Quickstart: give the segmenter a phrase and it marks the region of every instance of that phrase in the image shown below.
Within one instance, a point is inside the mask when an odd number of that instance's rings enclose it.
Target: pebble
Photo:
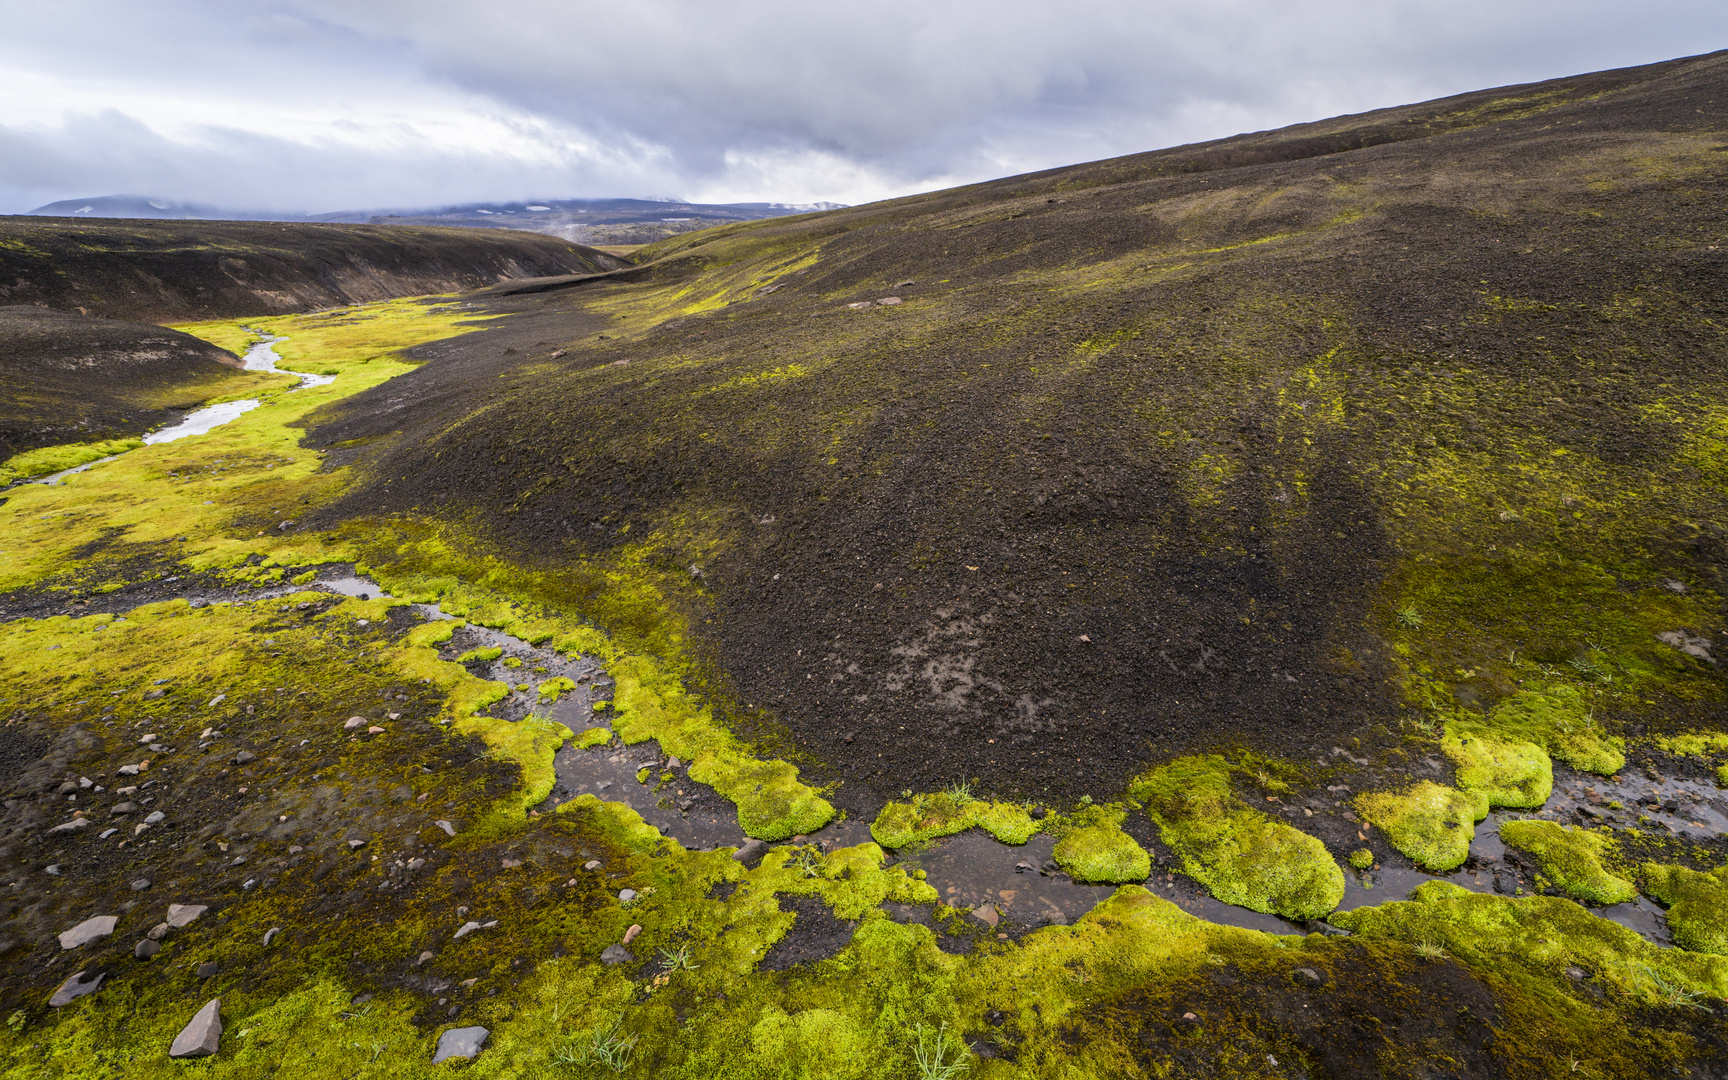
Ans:
[[[281,931],[281,927],[271,927],[266,933],[263,938],[262,944],[266,948],[270,947],[274,939]]]
[[[99,839],[106,839],[116,834],[119,830],[116,828],[110,828],[99,834]]]
[[[104,973],[98,973],[86,979],[86,972],[80,971],[66,979],[50,998],[48,1003],[50,1007],[59,1008],[81,997],[95,992],[103,981]]]
[[[134,891],[144,891],[151,887],[152,883],[148,878],[137,878],[130,882],[130,888]]]
[[[78,817],[66,822],[55,826],[46,831],[50,834],[72,832],[88,826],[90,822],[88,818]]]
[[[216,998],[204,1005],[174,1040],[168,1053],[171,1058],[201,1057],[215,1054],[218,1050],[223,1029],[220,1017],[220,999]]]
[[[489,1029],[481,1026],[448,1029],[441,1034],[433,1060],[434,1064],[453,1058],[473,1059],[479,1052],[489,1037]]]
[[[386,731],[384,727],[374,725],[367,728],[367,734],[374,735],[382,733]]]
[[[461,938],[470,933],[481,929],[481,924],[475,921],[468,921],[454,933],[453,940]]]
[[[511,869],[520,868],[523,864],[522,860],[516,859],[509,859],[507,858],[502,860],[502,869]]]
[[[158,823],[164,820],[166,816],[164,812],[160,811],[152,811],[145,819],[145,824],[153,824]]]
[[[601,954],[601,961],[609,966],[630,962],[634,959],[633,954],[622,945],[615,944],[606,948]]]
[[[46,873],[52,876],[58,876],[60,873],[60,864],[51,864],[44,869]]]
[[[360,839],[349,839],[346,842],[351,851],[363,846],[367,841]]]
[[[622,890],[618,894],[618,899],[623,903],[628,903],[634,900],[637,896],[636,890],[627,888]]]
[[[768,843],[758,839],[750,839],[734,853],[733,859],[749,867],[753,866],[760,861],[769,849]]]
[[[999,911],[992,905],[986,904],[972,910],[972,915],[993,928],[997,926],[1000,918]]]
[[[1304,967],[1294,969],[1293,977],[1304,982],[1314,985],[1319,985],[1323,983],[1324,979],[1315,969]]]
[[[583,869],[591,871],[600,869],[603,865],[603,861],[596,859],[592,859],[583,864]]]
[[[225,701],[227,695],[223,693],[215,696],[208,702],[206,707],[214,707]]]
[[[199,965],[196,970],[197,977],[201,979],[207,979],[213,977],[219,973],[220,969],[218,963],[211,961]]]
[[[134,950],[134,956],[138,959],[148,959],[154,956],[161,948],[160,943],[147,937],[136,943]]]
[[[902,303],[902,297],[894,296],[878,299],[877,304],[885,306],[890,306]]]
[[[135,804],[129,801],[124,801],[113,806],[110,811],[111,815],[125,815],[136,811],[140,808]]]
[[[253,753],[249,751],[240,751],[233,760],[233,764],[242,765],[248,764],[256,760],[257,756]]]
[[[147,932],[147,937],[151,940],[155,940],[159,941],[169,933],[171,928],[168,923],[164,922],[156,925]]]
[[[642,931],[643,927],[639,924],[633,924],[626,932],[622,940],[623,944],[627,945],[632,942],[637,935]]]
[[[445,832],[448,836],[452,837],[456,836],[457,831],[451,822],[446,820],[438,820],[433,823]]]
[[[187,905],[169,904],[167,910],[167,918],[166,925],[171,928],[178,929],[189,925],[208,910],[207,905]]]
[[[365,721],[364,717],[358,716],[352,716],[343,725],[345,730],[350,730],[358,728],[365,725]]]
[[[141,736],[138,741],[141,744],[148,744],[157,741],[161,736],[156,733],[152,733]]]
[[[426,865],[426,860],[423,858],[414,858],[407,861],[407,869],[411,871],[417,871]]]
[[[111,934],[117,925],[118,917],[110,915],[94,916],[57,936],[63,950],[75,949],[97,938]]]

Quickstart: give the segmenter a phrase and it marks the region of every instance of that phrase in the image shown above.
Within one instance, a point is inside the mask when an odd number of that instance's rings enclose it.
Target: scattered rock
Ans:
[[[99,839],[107,839],[119,831],[117,828],[110,828],[99,834]]]
[[[633,961],[633,954],[622,945],[616,944],[606,948],[601,954],[602,963],[612,966]]]
[[[358,716],[352,716],[343,725],[345,730],[352,730],[364,726],[366,722],[364,717]]]
[[[223,693],[215,696],[208,702],[206,707],[214,707],[225,701],[227,695]]]
[[[138,959],[148,959],[154,956],[161,948],[160,943],[147,937],[137,942],[134,949],[134,956]]]
[[[1015,873],[1037,873],[1037,866],[1026,860],[1021,860],[1016,863],[1015,868]]]
[[[758,839],[750,839],[734,853],[733,859],[749,867],[754,867],[769,850],[769,843]]]
[[[164,812],[160,811],[152,811],[145,819],[144,824],[153,824],[158,823],[164,820],[166,816]]]
[[[234,757],[233,762],[236,765],[245,765],[257,760],[257,756],[253,753],[249,751],[241,751]]]
[[[264,936],[262,941],[263,947],[268,948],[270,947],[274,939],[281,931],[281,927],[271,927]]]
[[[1714,664],[1714,659],[1711,653],[1712,643],[1711,639],[1692,635],[1683,630],[1657,633],[1657,639],[1677,649],[1683,653],[1705,661]]]
[[[213,977],[219,973],[220,969],[218,964],[212,960],[199,965],[196,970],[196,976],[201,979],[207,979]]]
[[[215,998],[206,1004],[174,1039],[169,1052],[170,1058],[182,1058],[208,1056],[217,1053],[223,1028],[220,1017],[220,998]]]
[[[516,859],[509,859],[507,858],[502,860],[502,869],[511,869],[520,868],[523,864],[522,860]]]
[[[50,1007],[59,1008],[81,997],[95,992],[99,987],[104,977],[104,973],[98,973],[86,977],[86,972],[80,971],[66,979],[50,998],[48,1003]]]
[[[365,845],[366,841],[362,839],[349,839],[346,842],[350,850],[355,850]]]
[[[1582,981],[1589,978],[1589,974],[1583,969],[1574,965],[1566,968],[1565,973],[1568,978],[1574,981]]]
[[[1000,915],[996,908],[990,904],[986,904],[972,910],[972,915],[993,928],[999,924]]]
[[[879,299],[876,303],[883,306],[892,306],[902,303],[902,298],[895,296],[891,296]]]
[[[55,826],[46,831],[50,834],[65,833],[79,830],[91,824],[88,818],[78,817],[66,822]]]
[[[477,1055],[489,1037],[489,1029],[479,1026],[448,1029],[440,1037],[433,1061],[436,1064],[451,1058],[472,1059]]]
[[[462,937],[481,928],[481,924],[475,921],[468,921],[454,933],[453,940],[462,938]]]
[[[63,950],[75,949],[98,938],[111,934],[117,925],[118,917],[110,915],[94,916],[57,936]]]
[[[419,857],[408,860],[406,868],[410,871],[416,871],[422,868],[426,865],[426,860]]]
[[[436,955],[430,950],[421,952],[416,961],[416,966],[419,966],[433,959]]]
[[[1325,981],[1316,969],[1301,967],[1293,970],[1292,977],[1298,981],[1317,986]]]
[[[141,744],[148,744],[157,741],[161,736],[156,733],[152,733],[141,736],[137,741]]]
[[[44,869],[46,873],[52,876],[58,876],[60,873],[60,868],[59,864],[51,864]]]
[[[627,904],[634,900],[637,896],[636,890],[625,888],[618,893],[618,899],[623,903]]]
[[[448,836],[453,837],[456,835],[457,831],[451,822],[446,820],[438,820],[433,823],[445,832]]]
[[[592,859],[583,864],[583,869],[591,871],[602,868],[603,864],[601,860],[596,859]]]
[[[383,727],[375,725],[368,727],[367,734],[374,735],[382,733],[387,730]]]
[[[623,944],[627,945],[632,942],[637,935],[642,931],[643,927],[639,924],[634,924],[627,929],[623,939]]]
[[[129,883],[130,887],[133,891],[143,891],[149,889],[152,884],[151,879],[139,877],[141,878],[134,879]]]
[[[159,941],[169,933],[171,928],[168,923],[164,922],[156,925],[147,932],[147,939]]]
[[[110,811],[111,815],[126,815],[137,811],[140,808],[135,804],[129,801],[124,801],[111,807]]]
[[[174,929],[183,928],[197,919],[209,909],[206,905],[185,905],[169,904],[167,910],[167,926]]]

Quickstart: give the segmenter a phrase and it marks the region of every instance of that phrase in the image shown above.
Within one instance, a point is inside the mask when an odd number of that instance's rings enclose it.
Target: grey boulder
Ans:
[[[113,932],[118,922],[118,916],[105,915],[92,917],[57,936],[63,950],[74,949]]]
[[[448,1029],[440,1037],[433,1061],[436,1064],[451,1058],[472,1059],[477,1055],[489,1036],[489,1029],[481,1026]]]
[[[223,1028],[220,1017],[220,998],[215,998],[204,1005],[173,1041],[169,1053],[170,1058],[182,1058],[208,1056],[217,1053]]]
[[[734,853],[733,859],[749,867],[755,866],[769,850],[769,843],[758,839],[750,839]]]
[[[187,905],[169,904],[167,910],[167,925],[175,929],[184,928],[209,909],[204,905]]]
[[[81,997],[95,992],[99,987],[104,977],[103,972],[87,976],[86,972],[81,971],[66,979],[49,1000],[50,1007],[59,1008]]]
[[[610,966],[629,962],[634,959],[633,954],[622,945],[614,944],[606,948],[601,954],[601,961]]]

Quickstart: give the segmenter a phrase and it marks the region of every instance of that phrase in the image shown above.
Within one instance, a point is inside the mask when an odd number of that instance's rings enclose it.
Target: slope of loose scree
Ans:
[[[314,445],[359,445],[369,484],[333,512],[454,514],[527,563],[654,566],[706,687],[729,721],[877,794],[979,777],[994,795],[1055,798],[1116,791],[1152,758],[1238,740],[1292,760],[1334,762],[1341,743],[1439,760],[1443,723],[1472,721],[1577,765],[1612,772],[1624,733],[1708,719],[1724,700],[1716,667],[1671,643],[1718,634],[1726,541],[1722,437],[1726,59],[1721,55],[1478,95],[801,218],[716,229],[640,251],[633,278],[489,302],[511,320],[437,349],[413,375],[333,406],[311,430]]]

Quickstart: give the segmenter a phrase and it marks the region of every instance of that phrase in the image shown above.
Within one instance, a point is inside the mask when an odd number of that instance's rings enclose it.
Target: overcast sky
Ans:
[[[313,212],[537,197],[668,196],[705,201],[858,202],[1491,87],[1702,53],[1728,46],[1728,3],[1723,0],[1386,0],[1350,3],[1325,0],[871,0],[707,0],[462,0],[0,0],[0,212],[18,212],[57,199],[128,193],[213,203],[230,208]]]

